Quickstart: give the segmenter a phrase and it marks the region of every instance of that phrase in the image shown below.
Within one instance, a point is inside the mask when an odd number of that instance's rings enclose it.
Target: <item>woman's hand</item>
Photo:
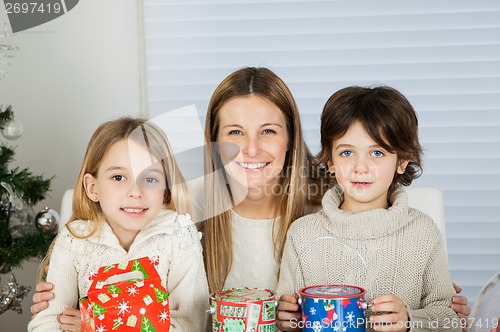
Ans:
[[[302,317],[299,304],[298,304],[296,296],[290,295],[282,295],[280,298],[278,303],[277,320],[276,324],[280,331],[301,331],[301,329],[297,327],[298,323],[302,321]]]
[[[461,318],[467,319],[472,309],[468,307],[468,299],[464,296],[454,296],[452,299],[452,308],[459,316]],[[453,286],[457,294],[461,294],[462,288],[454,283],[453,282]]]
[[[451,308],[457,313],[459,317],[461,322],[465,323],[467,323],[463,325],[467,325],[468,321],[468,316],[470,315],[471,309],[468,305],[468,299],[464,296],[453,296],[452,299],[452,303]],[[462,288],[454,283],[453,282],[453,286],[457,294],[461,294]],[[467,326],[463,326],[462,331],[466,332],[467,328]]]
[[[32,299],[34,303],[30,309],[32,314],[32,319],[40,312],[48,307],[48,302],[54,298],[54,294],[50,291],[53,289],[53,284],[46,282],[39,282],[36,286],[36,290],[37,292],[33,295]]]
[[[371,301],[372,305],[370,310],[377,314],[371,316],[369,320],[369,325],[376,331],[405,332],[408,327],[408,313],[406,305],[400,298],[393,294],[387,294],[375,298]]]
[[[80,332],[81,330],[81,315],[79,310],[77,309],[69,308],[65,308],[62,315],[58,315],[57,319],[60,321],[61,325],[61,329],[65,332]]]

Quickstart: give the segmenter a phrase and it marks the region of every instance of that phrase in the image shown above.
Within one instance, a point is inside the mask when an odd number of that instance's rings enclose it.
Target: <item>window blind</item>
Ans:
[[[144,15],[147,74],[148,107],[150,117],[191,104],[196,105],[202,123],[209,99],[217,84],[232,71],[244,66],[265,66],[271,68],[289,85],[298,103],[307,141],[313,153],[319,151],[319,115],[326,100],[335,91],[347,85],[387,84],[397,88],[409,98],[419,114],[421,141],[425,150],[424,175],[412,185],[435,185],[444,191],[446,230],[450,268],[453,280],[464,288],[464,293],[472,302],[480,289],[500,267],[500,2],[455,0],[407,2],[399,1],[244,1],[144,0]]]

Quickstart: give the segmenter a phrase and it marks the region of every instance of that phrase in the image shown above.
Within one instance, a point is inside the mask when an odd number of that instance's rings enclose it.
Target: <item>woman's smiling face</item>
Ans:
[[[279,188],[272,188],[279,184],[279,177],[284,165],[289,138],[284,114],[276,105],[261,97],[254,95],[248,96],[236,97],[231,99],[221,107],[218,115],[219,127],[217,138],[219,145],[222,161],[229,177],[244,186],[250,191],[261,190],[267,194]]]

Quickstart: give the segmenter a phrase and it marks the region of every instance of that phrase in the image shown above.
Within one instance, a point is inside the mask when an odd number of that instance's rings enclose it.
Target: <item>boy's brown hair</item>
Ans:
[[[333,142],[344,135],[353,123],[358,122],[362,125],[373,140],[388,152],[397,154],[398,161],[410,160],[404,173],[399,175],[396,171],[390,190],[398,183],[407,186],[422,174],[422,164],[421,160],[423,153],[418,136],[418,120],[417,115],[412,105],[404,95],[394,88],[387,86],[368,87],[350,86],[335,92],[326,102],[321,117],[321,150],[318,156],[320,162],[325,163],[332,160],[332,152]]]

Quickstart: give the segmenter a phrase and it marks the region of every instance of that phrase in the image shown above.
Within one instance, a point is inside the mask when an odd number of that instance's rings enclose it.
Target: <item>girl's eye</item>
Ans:
[[[159,181],[159,180],[153,177],[146,177],[145,179],[144,177],[144,182],[151,184],[158,183]]]
[[[384,156],[384,153],[382,151],[376,150],[372,152],[372,154],[373,156],[378,158]]]
[[[231,130],[229,133],[229,135],[240,135],[243,133],[239,130],[235,129],[236,130]]]
[[[340,155],[344,157],[348,157],[352,155],[352,151],[348,150],[344,150],[346,151],[342,151]]]
[[[118,181],[124,181],[125,179],[126,178],[122,175],[116,175],[112,176],[112,179]]]

